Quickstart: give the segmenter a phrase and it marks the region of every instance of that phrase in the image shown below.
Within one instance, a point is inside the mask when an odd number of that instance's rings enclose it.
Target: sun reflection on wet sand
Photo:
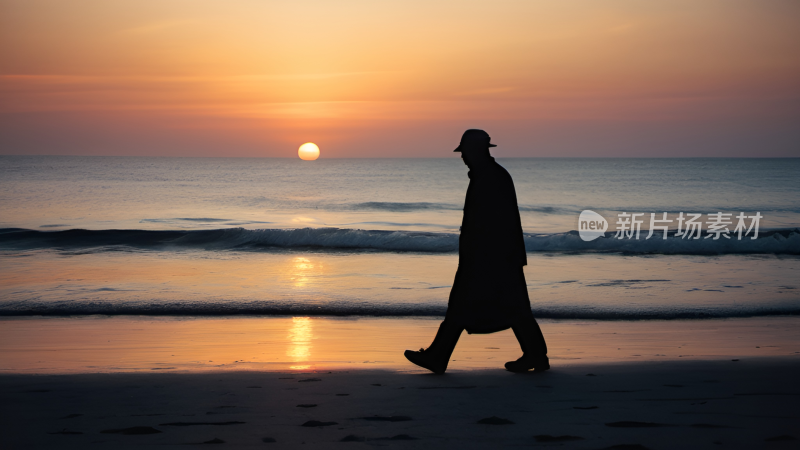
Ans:
[[[0,373],[100,373],[169,371],[190,372],[254,370],[265,371],[315,371],[377,369],[426,372],[408,363],[402,351],[427,345],[438,328],[441,318],[422,318],[228,317],[224,318],[122,317],[85,316],[69,318],[50,317],[0,318]],[[700,321],[602,321],[540,320],[548,345],[551,362],[559,365],[606,362],[671,361],[694,359],[722,359],[792,355],[800,351],[800,317],[788,316]],[[487,335],[463,336],[453,355],[452,370],[484,369],[503,370],[503,362],[518,358],[521,350],[511,330]]]
[[[292,317],[292,326],[289,330],[288,337],[288,341],[289,345],[287,351],[287,355],[293,363],[298,363],[306,362],[310,359],[311,353],[311,341],[313,338],[313,331],[312,322],[309,317]],[[307,364],[291,365],[290,369],[301,370],[309,369],[311,366]]]

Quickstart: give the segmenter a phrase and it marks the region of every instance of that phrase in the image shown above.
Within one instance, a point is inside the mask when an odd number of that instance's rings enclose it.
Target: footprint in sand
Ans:
[[[65,429],[63,429],[63,430],[55,432],[51,432],[47,434],[56,435],[82,435],[83,433],[84,432],[77,431],[73,431]]]
[[[584,440],[583,437],[567,435],[558,436],[546,435],[535,435],[534,438],[537,442],[566,442],[571,441]]]
[[[190,426],[211,425],[218,426],[233,425],[244,424],[247,422],[237,421],[228,421],[226,422],[177,422],[158,424],[161,426]]]
[[[789,435],[782,435],[778,436],[772,437],[765,439],[765,441],[770,442],[789,441],[793,441],[797,440],[797,438],[793,436]]]
[[[300,426],[307,427],[320,427],[336,425],[339,423],[335,422],[326,422],[314,420],[310,420],[300,425]]]
[[[628,421],[619,421],[617,422],[606,423],[605,425],[609,427],[622,428],[634,428],[657,427],[668,427],[676,425],[665,424],[650,422]]]
[[[363,442],[368,440],[371,441],[400,441],[415,440],[419,439],[406,434],[401,434],[390,437],[380,437],[376,438],[366,439],[366,437],[354,435],[348,435],[341,439],[340,442]]]
[[[352,434],[346,436],[339,441],[342,442],[362,442],[366,441],[366,438],[362,436],[352,435]]]
[[[357,419],[360,419],[370,421],[383,421],[394,422],[409,421],[414,420],[408,416],[370,416],[368,417],[361,417]]]
[[[104,430],[100,433],[109,434],[134,435],[144,435],[162,433],[161,431],[156,429],[149,426],[137,426],[133,427],[119,429],[114,429]]]

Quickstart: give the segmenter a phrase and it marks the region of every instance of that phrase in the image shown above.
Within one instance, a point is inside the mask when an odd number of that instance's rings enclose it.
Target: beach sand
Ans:
[[[122,318],[48,318],[2,319],[0,344],[3,448],[131,448],[213,443],[244,448],[269,448],[377,446],[424,448],[490,448],[522,446],[586,449],[615,448],[798,448],[800,361],[800,318],[789,317],[688,321],[595,322],[541,321],[549,342],[553,369],[545,373],[511,374],[501,364],[519,353],[511,332],[463,337],[445,376],[432,375],[405,362],[401,350],[427,344],[439,321],[420,319],[237,318],[223,319]],[[213,354],[214,363],[198,363],[200,354]],[[236,362],[254,358],[256,348],[265,353],[255,362]]]

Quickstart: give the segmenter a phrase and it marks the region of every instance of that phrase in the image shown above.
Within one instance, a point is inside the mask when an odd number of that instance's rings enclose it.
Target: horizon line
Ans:
[[[660,159],[800,159],[800,155],[796,156],[496,156],[491,157],[498,159],[647,159],[651,160]],[[278,159],[303,161],[299,157],[267,156],[205,156],[167,155],[91,155],[69,154],[62,155],[58,154],[0,154],[0,157],[60,157],[133,158],[188,158],[229,159],[233,158],[240,159]],[[450,159],[454,157],[437,156],[389,157],[372,156],[368,157],[339,157],[319,158],[315,160],[304,161],[310,163],[320,160],[372,159],[380,160],[393,159]]]

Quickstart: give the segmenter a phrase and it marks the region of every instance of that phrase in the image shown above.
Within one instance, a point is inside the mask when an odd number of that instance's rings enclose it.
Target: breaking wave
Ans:
[[[332,250],[358,250],[433,253],[452,253],[458,251],[458,234],[391,230],[372,230],[329,228],[271,229],[252,230],[241,228],[230,228],[210,230],[91,230],[76,229],[59,231],[45,231],[11,228],[0,229],[0,249],[15,250],[53,249],[63,251],[79,250],[93,252],[139,249],[164,251],[181,250],[237,250],[268,251],[276,249],[295,249],[312,248]],[[800,229],[790,229],[761,231],[757,240],[746,237],[741,240],[733,238],[687,240],[670,236],[664,240],[658,234],[650,239],[614,239],[612,233],[606,233],[605,237],[589,242],[583,242],[576,231],[547,234],[525,234],[525,245],[528,252],[659,254],[715,255],[724,254],[781,254],[800,255]]]
[[[191,316],[238,316],[242,315],[265,316],[354,316],[377,317],[444,317],[447,305],[424,303],[409,304],[405,303],[375,304],[338,301],[322,304],[273,301],[183,302],[94,302],[90,301],[64,302],[46,302],[27,301],[9,303],[0,305],[0,316],[69,316],[92,315]],[[532,307],[534,317],[545,319],[606,320],[657,320],[680,319],[703,319],[789,315],[800,315],[800,306],[788,305],[765,306],[745,305],[734,307],[705,306],[657,307],[641,308],[618,306],[577,305],[561,307]]]

